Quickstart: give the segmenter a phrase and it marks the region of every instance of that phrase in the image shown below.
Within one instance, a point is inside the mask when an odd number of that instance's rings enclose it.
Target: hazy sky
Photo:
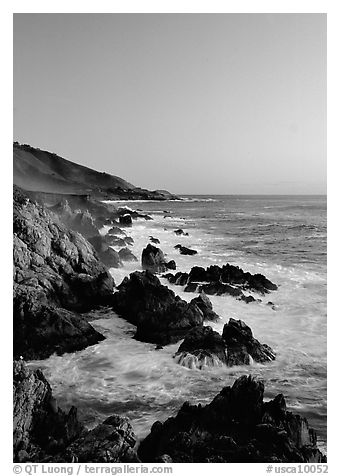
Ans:
[[[326,193],[326,15],[318,14],[14,14],[14,140],[52,151],[75,162],[120,176],[136,185],[151,189],[164,188],[176,193],[236,194],[253,193]]]

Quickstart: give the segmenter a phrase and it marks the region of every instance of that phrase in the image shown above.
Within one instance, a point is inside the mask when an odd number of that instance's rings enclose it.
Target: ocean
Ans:
[[[277,357],[275,362],[234,368],[216,367],[199,370],[186,368],[176,364],[172,357],[180,343],[156,350],[154,345],[133,340],[134,327],[111,312],[99,312],[93,326],[106,336],[105,340],[82,351],[60,356],[54,355],[45,360],[31,362],[30,367],[41,367],[51,384],[59,405],[66,410],[73,404],[78,407],[80,419],[91,428],[114,412],[130,417],[138,439],[147,435],[154,422],[175,415],[185,400],[195,403],[208,403],[224,386],[231,385],[238,376],[249,373],[260,378],[265,382],[265,398],[269,399],[280,393],[284,393],[288,409],[308,418],[310,425],[317,430],[320,449],[326,452],[326,391],[327,387],[326,308],[326,252],[326,196],[185,196],[183,201],[153,202],[149,201],[125,202],[120,204],[151,214],[153,221],[138,220],[127,232],[135,241],[132,251],[139,259],[139,263],[128,263],[123,268],[110,270],[117,284],[132,271],[139,269],[141,253],[152,235],[160,240],[160,247],[169,259],[175,259],[178,271],[189,271],[191,267],[230,263],[253,273],[261,273],[279,286],[278,290],[264,296],[257,296],[263,301],[246,304],[230,296],[209,296],[217,313],[221,316],[220,321],[210,325],[220,333],[230,317],[244,320],[251,328],[255,338],[275,349]],[[184,293],[183,287],[172,285],[162,278],[162,282],[188,301],[196,296],[192,293]],[[182,256],[174,247],[177,243],[198,250],[196,256]],[[180,228],[187,232],[189,236],[177,236],[173,231]],[[274,303],[274,309],[266,304],[269,300]]]

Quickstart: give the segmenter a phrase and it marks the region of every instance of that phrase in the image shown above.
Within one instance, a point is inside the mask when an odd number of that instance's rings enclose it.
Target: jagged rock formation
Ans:
[[[193,329],[187,333],[183,342],[180,346],[174,357],[177,363],[185,367],[199,369],[216,366],[227,365],[226,350],[226,345],[220,334],[212,329],[210,326],[201,326]]]
[[[226,387],[207,405],[193,405],[185,402],[175,418],[171,417],[163,423],[156,421],[152,427],[150,434],[142,441],[137,453],[143,462],[170,461],[177,463],[189,462],[219,463],[258,462],[295,462],[325,462],[325,457],[316,446],[317,440],[315,431],[310,428],[306,419],[287,411],[285,400],[281,393],[268,403],[263,402],[264,387],[263,383],[248,376],[242,376],[234,382],[233,387]]]
[[[177,363],[190,368],[202,369],[208,367],[225,365],[229,366],[250,365],[253,361],[260,363],[269,362],[275,359],[275,352],[267,344],[262,344],[253,337],[251,329],[242,321],[230,318],[228,323],[224,326],[222,336],[210,327],[197,327],[188,332],[183,342],[174,356]]]
[[[222,337],[226,344],[227,348],[227,365],[229,366],[246,364],[247,365],[253,361],[261,363],[267,362],[275,359],[275,352],[267,344],[260,344],[258,340],[254,339],[251,329],[241,320],[237,320],[230,318],[228,323],[224,325]]]
[[[91,309],[96,305],[107,304],[112,296],[114,281],[105,266],[99,262],[93,248],[82,235],[67,229],[54,214],[28,199],[19,189],[14,188],[13,242],[14,262],[14,356],[23,356],[28,359],[37,358],[44,358],[54,352],[59,353],[78,350],[102,340],[103,336],[96,331],[78,313]]]
[[[257,301],[253,296],[244,294],[243,291],[254,291],[263,295],[271,291],[277,290],[277,285],[272,282],[261,274],[252,274],[248,272],[244,272],[240,267],[227,264],[221,267],[217,265],[212,265],[206,269],[196,266],[191,269],[190,273],[183,273],[179,272],[174,275],[170,273],[164,275],[170,283],[185,286],[184,292],[204,292],[209,295],[230,295],[247,303]]]
[[[204,318],[205,320],[212,321],[217,321],[221,318],[213,311],[213,307],[211,302],[207,295],[203,292],[201,292],[198,297],[195,298],[191,300],[191,303],[197,305],[202,312],[203,312]]]
[[[137,327],[135,338],[139,340],[164,345],[175,342],[183,338],[188,331],[192,328],[203,324],[204,316],[203,312],[194,304],[185,302],[173,293],[174,292],[162,285],[157,277],[148,271],[131,273],[129,278],[126,277],[118,287],[118,291],[113,296],[113,310]]]
[[[161,249],[149,244],[142,250],[142,268],[149,271],[153,273],[161,273],[169,269],[176,269],[176,264],[172,259],[168,264],[163,253]]]
[[[77,417],[77,409],[72,406],[67,414],[59,408],[53,395],[50,385],[40,370],[30,371],[23,361],[14,361],[13,368],[13,445],[15,462],[85,462],[98,463],[109,462],[139,462],[134,448],[136,439],[128,419],[114,414],[91,431],[86,430]]]

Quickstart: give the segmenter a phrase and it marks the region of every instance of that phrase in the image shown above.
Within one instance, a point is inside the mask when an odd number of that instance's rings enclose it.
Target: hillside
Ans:
[[[22,145],[16,142],[13,144],[13,183],[25,190],[56,194],[83,194],[102,198],[151,199],[166,199],[177,198],[165,191],[150,191],[136,187],[119,177],[94,170],[67,160],[53,153],[34,148],[26,144]]]

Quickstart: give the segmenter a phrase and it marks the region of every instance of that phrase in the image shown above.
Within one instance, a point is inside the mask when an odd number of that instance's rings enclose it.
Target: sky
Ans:
[[[120,176],[135,185],[150,189],[165,189],[178,194],[326,194],[326,14],[88,14],[14,14],[14,140],[57,153],[65,158],[98,170]]]

